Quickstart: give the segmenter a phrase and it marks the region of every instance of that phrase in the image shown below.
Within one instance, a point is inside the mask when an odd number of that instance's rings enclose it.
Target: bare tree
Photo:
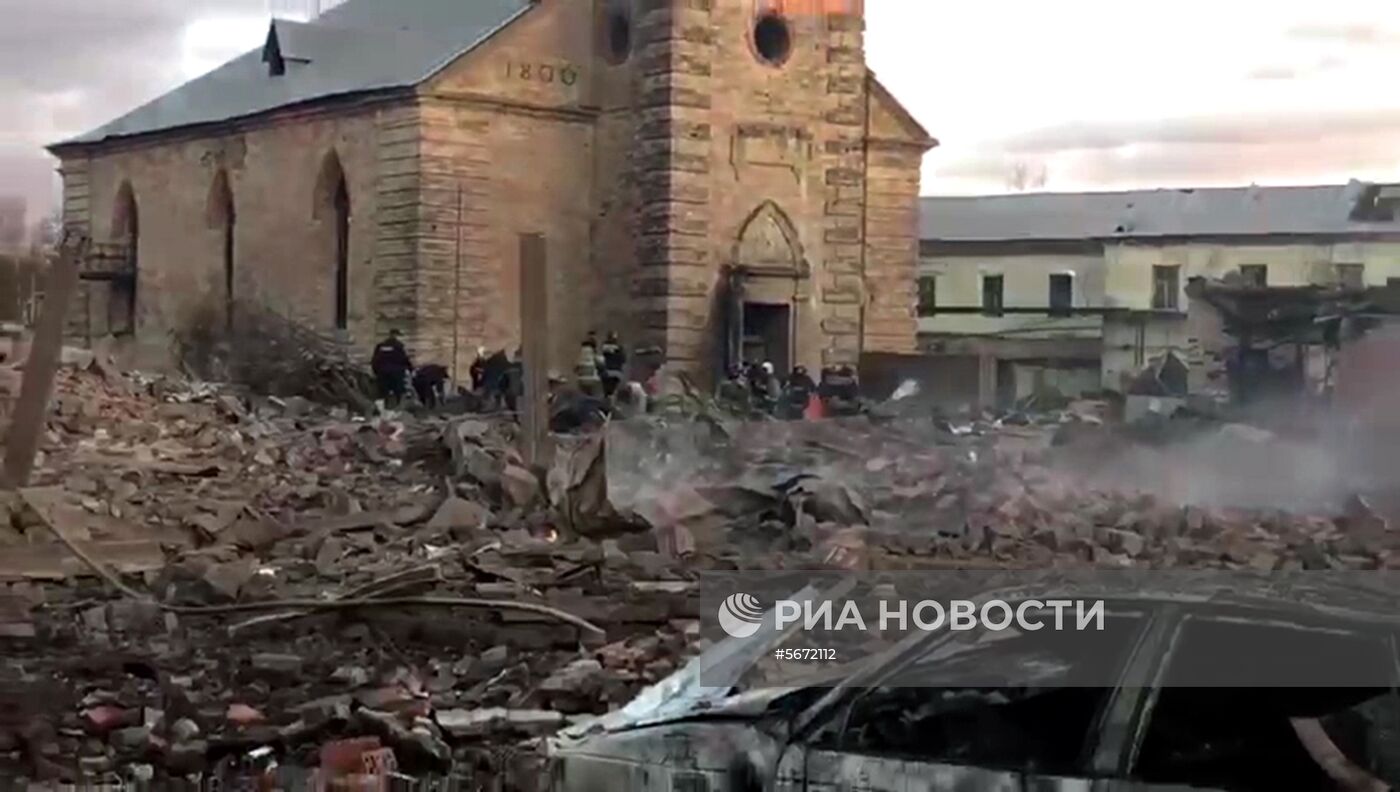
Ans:
[[[1012,167],[1007,179],[1007,186],[1018,192],[1040,189],[1046,185],[1048,178],[1047,167],[1042,163],[1032,164],[1025,161],[1018,161]]]

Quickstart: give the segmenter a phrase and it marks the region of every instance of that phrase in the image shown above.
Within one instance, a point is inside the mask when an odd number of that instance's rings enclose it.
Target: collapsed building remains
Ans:
[[[392,415],[363,419],[298,398],[256,397],[213,385],[121,374],[105,358],[69,349],[32,484],[6,496],[0,534],[0,763],[8,778],[192,782],[274,774],[286,781],[391,772],[418,779],[446,776],[530,789],[540,769],[536,738],[620,705],[702,649],[694,574],[703,569],[912,569],[1062,567],[1251,569],[1388,569],[1400,566],[1400,547],[1386,517],[1343,489],[1287,512],[1253,507],[1193,499],[1186,490],[1149,492],[1101,477],[1124,447],[1092,403],[1009,423],[984,417],[951,423],[892,413],[847,421],[733,423],[673,414],[615,424],[604,434],[556,438],[557,456],[548,472],[521,464],[514,423],[494,418]]]

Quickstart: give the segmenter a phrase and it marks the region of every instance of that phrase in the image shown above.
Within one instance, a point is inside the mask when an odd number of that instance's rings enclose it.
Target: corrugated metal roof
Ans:
[[[1336,235],[1367,232],[1400,232],[1400,222],[1363,222],[1350,219],[1359,199],[1378,186],[1356,181],[1344,185],[1184,189],[1090,193],[1036,193],[967,197],[926,197],[921,199],[920,232],[923,240],[964,241],[1070,240],[1086,239],[1303,234],[1308,235]]]
[[[532,0],[349,0],[310,23],[276,19],[271,23],[285,56],[291,58],[283,75],[271,76],[260,46],[99,128],[60,144],[85,143],[234,119],[321,98],[417,85],[527,10]]]

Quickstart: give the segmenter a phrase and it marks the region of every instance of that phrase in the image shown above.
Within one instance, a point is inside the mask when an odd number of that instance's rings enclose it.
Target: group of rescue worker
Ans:
[[[628,355],[616,332],[608,332],[601,343],[591,330],[582,343],[571,382],[551,371],[549,378],[551,425],[555,432],[591,427],[608,416],[623,418],[647,412],[657,389],[656,376],[658,364],[631,367],[645,374],[640,380],[629,378]],[[805,366],[795,365],[784,382],[779,380],[771,362],[752,362],[744,366],[732,366],[716,391],[717,400],[731,409],[745,413],[760,412],[787,420],[794,420],[859,414],[861,407],[860,387],[854,370],[849,366],[823,368],[819,381],[813,381]],[[396,329],[373,349],[371,365],[381,400],[395,407],[407,396],[410,387],[421,405],[432,409],[445,403],[450,376],[447,368],[436,363],[415,367]],[[516,410],[523,393],[523,363],[520,349],[511,357],[502,349],[490,353],[480,348],[469,370],[470,390],[459,388],[456,395],[468,399],[479,411]]]
[[[831,416],[836,417],[858,414],[862,409],[859,382],[851,366],[828,366],[820,372],[820,382],[814,382],[805,365],[795,365],[785,380],[780,382],[771,362],[752,362],[744,366],[731,366],[724,381],[718,387],[716,395],[719,401],[732,409],[743,412],[763,412],[785,420],[812,419]]]
[[[588,426],[611,414],[629,415],[646,412],[649,394],[654,392],[654,380],[650,378],[644,383],[628,380],[628,355],[615,332],[609,332],[602,343],[592,331],[583,342],[572,383],[551,371],[549,378],[552,424],[557,432]],[[400,406],[411,388],[419,403],[433,409],[445,403],[450,376],[446,367],[436,364],[415,367],[398,331],[394,329],[374,350],[370,361],[379,396],[387,406]],[[481,347],[469,369],[470,388],[459,387],[456,395],[477,411],[516,410],[524,391],[523,362],[520,348],[511,357],[503,350],[488,352]]]

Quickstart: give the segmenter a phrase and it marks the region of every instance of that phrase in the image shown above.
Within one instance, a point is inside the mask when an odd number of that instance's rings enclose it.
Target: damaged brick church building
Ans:
[[[399,328],[418,357],[465,369],[478,346],[513,349],[520,340],[518,234],[541,231],[547,239],[551,277],[551,364],[567,368],[587,331],[617,330],[629,346],[659,346],[667,360],[707,376],[745,353],[785,365],[854,362],[862,351],[913,352],[919,165],[935,142],[866,68],[861,0],[349,0],[308,23],[274,19],[264,45],[92,132],[50,147],[61,160],[65,226],[91,236],[103,253],[89,262],[72,332],[91,341],[109,334],[147,363],[168,356],[169,337],[200,310],[256,302],[365,349],[382,333]]]

